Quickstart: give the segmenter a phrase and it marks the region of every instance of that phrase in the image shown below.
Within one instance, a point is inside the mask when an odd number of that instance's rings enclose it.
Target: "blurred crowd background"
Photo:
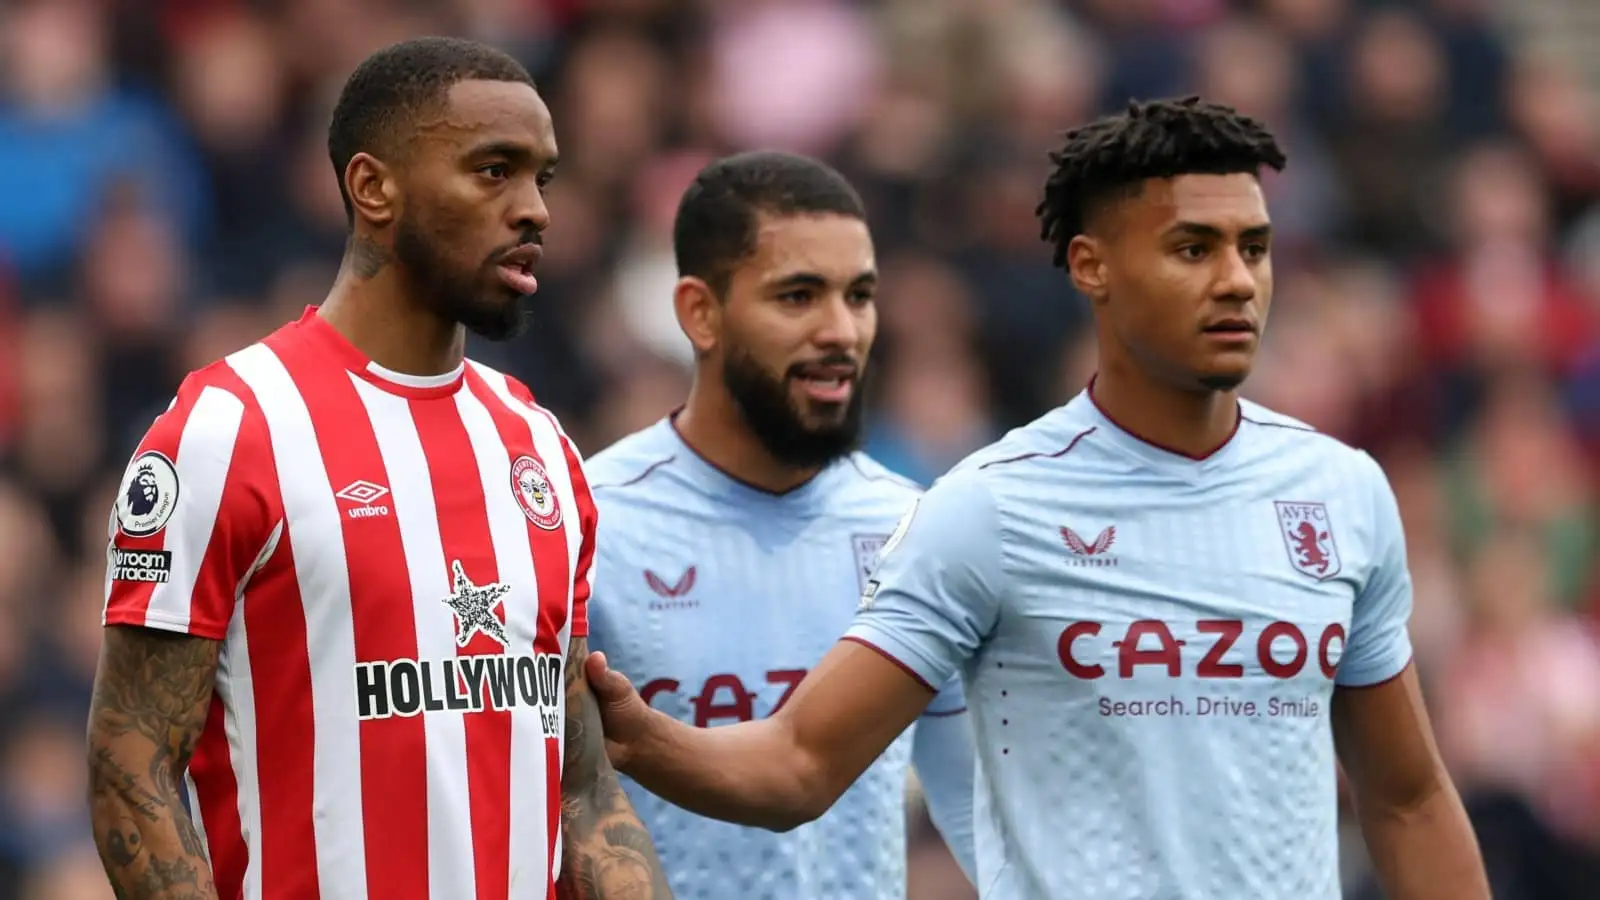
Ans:
[[[1402,502],[1417,590],[1413,633],[1443,750],[1473,811],[1501,900],[1600,898],[1600,534],[1595,495],[1600,458],[1600,7],[1588,0],[1255,0],[428,0],[0,0],[0,900],[110,899],[87,835],[82,730],[99,635],[106,517],[126,456],[186,372],[251,342],[321,300],[341,257],[344,218],[325,148],[325,126],[341,80],[371,49],[422,32],[490,39],[526,61],[554,110],[563,157],[532,329],[518,342],[473,351],[524,379],[591,453],[668,411],[685,392],[688,348],[672,321],[670,223],[679,193],[702,163],[729,150],[772,146],[824,156],[852,177],[869,202],[884,282],[869,449],[898,471],[927,483],[965,454],[1079,391],[1094,366],[1083,303],[1050,265],[1032,214],[1059,131],[1138,98],[1197,92],[1265,119],[1284,140],[1292,164],[1266,184],[1277,226],[1277,299],[1264,360],[1247,393],[1379,456]],[[973,895],[918,812],[910,900],[963,900]],[[1357,835],[1345,840],[1350,898],[1375,897]]]

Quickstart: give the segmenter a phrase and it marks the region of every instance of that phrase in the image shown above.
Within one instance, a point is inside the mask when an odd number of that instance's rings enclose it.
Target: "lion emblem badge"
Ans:
[[[1297,502],[1275,501],[1276,514],[1292,566],[1302,574],[1320,581],[1335,577],[1341,570],[1342,564],[1326,504],[1318,502]]]
[[[174,463],[165,455],[157,451],[148,451],[133,459],[124,475],[115,508],[115,516],[119,530],[128,536],[139,538],[155,535],[167,526],[176,508],[179,492],[179,479]]]

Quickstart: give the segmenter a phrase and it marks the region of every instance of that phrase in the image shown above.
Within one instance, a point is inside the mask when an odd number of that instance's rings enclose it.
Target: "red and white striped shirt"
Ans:
[[[562,669],[570,638],[586,636],[596,514],[578,454],[555,420],[514,380],[470,361],[446,377],[418,378],[378,368],[309,309],[303,319],[187,378],[171,408],[153,423],[127,469],[111,526],[104,621],[187,633],[224,642],[212,706],[189,768],[188,785],[220,893],[226,900],[544,900],[553,896],[560,855],[559,812],[564,706]]]

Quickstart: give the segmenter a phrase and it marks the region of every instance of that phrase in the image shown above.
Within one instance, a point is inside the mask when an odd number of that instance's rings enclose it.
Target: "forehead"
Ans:
[[[757,270],[763,277],[778,278],[799,273],[816,274],[832,280],[849,281],[875,268],[875,254],[869,229],[863,220],[839,214],[810,214],[775,216],[764,214],[758,216],[755,249],[742,267]]]
[[[1259,227],[1269,222],[1264,196],[1258,179],[1251,174],[1238,173],[1225,175],[1193,174],[1147,181],[1139,194],[1122,204],[1124,221],[1138,228],[1158,231],[1180,222],[1209,226],[1227,232]]]
[[[445,100],[437,112],[426,115],[417,122],[417,134],[424,139],[440,142],[461,150],[488,144],[501,144],[518,147],[534,156],[553,159],[557,153],[551,113],[532,85],[520,82],[471,79],[459,82],[449,87]]]

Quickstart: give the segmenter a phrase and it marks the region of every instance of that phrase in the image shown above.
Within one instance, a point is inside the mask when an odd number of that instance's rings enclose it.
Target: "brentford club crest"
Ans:
[[[1341,570],[1342,565],[1326,505],[1320,502],[1303,502],[1275,501],[1275,511],[1291,564],[1300,573],[1320,581],[1335,577]]]
[[[539,527],[548,530],[554,530],[560,527],[562,520],[562,513],[552,485],[542,464],[531,456],[523,455],[513,461],[510,472],[512,489],[519,505],[529,520]]]

